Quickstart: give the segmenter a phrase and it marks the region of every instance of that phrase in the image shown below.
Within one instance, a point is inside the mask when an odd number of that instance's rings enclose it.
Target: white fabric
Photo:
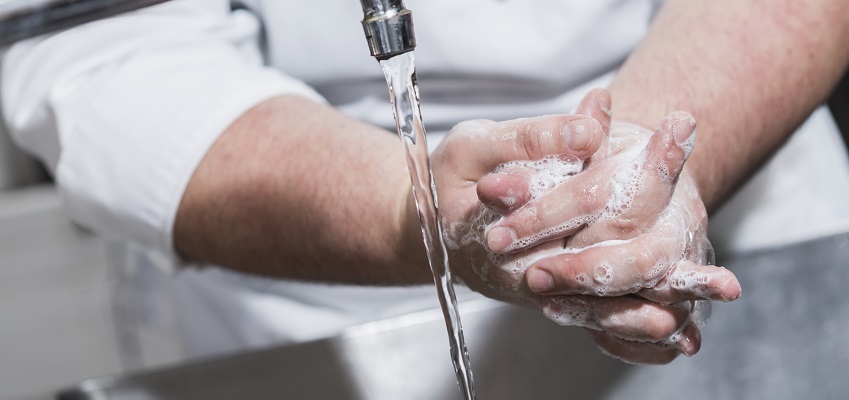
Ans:
[[[210,145],[231,122],[259,101],[280,93],[295,93],[320,99],[313,91],[301,83],[264,66],[257,46],[258,22],[246,12],[231,12],[226,1],[195,0],[174,2],[142,12],[100,22],[17,45],[7,53],[3,70],[3,106],[9,129],[18,143],[39,156],[54,174],[65,205],[71,217],[105,235],[127,239],[165,253],[172,253],[171,231],[176,209],[190,176]]]
[[[711,240],[719,255],[728,255],[789,244],[824,236],[849,231],[849,160],[846,153],[846,146],[827,107],[819,107],[771,160],[712,217],[709,223]]]
[[[354,323],[436,305],[432,288],[361,288],[267,281],[212,269],[186,271],[170,279],[143,279],[175,266],[170,233],[180,197],[201,157],[227,125],[252,106],[275,94],[291,93],[331,102],[350,115],[387,127],[394,126],[381,71],[368,52],[359,21],[362,11],[354,0],[285,2],[272,0],[245,1],[265,27],[265,52],[260,51],[258,18],[244,11],[231,12],[225,0],[181,0],[18,44],[3,61],[2,110],[16,142],[41,158],[56,177],[57,187],[72,218],[102,234],[132,243],[131,262],[138,267],[139,282],[158,282],[158,289],[142,286],[139,291],[140,305],[175,311],[173,323],[153,325],[178,327],[190,355],[203,355],[284,341],[300,341],[331,335]],[[571,111],[587,88],[606,85],[616,68],[644,35],[658,0],[509,0],[407,0],[406,4],[414,11],[419,45],[416,54],[424,118],[430,133],[443,132],[458,121],[473,118],[505,119]],[[849,221],[845,211],[837,207],[849,201],[849,179],[815,181],[802,178],[793,181],[796,196],[779,198],[762,213],[738,212],[739,218],[726,224],[723,236],[750,247],[770,244],[760,229],[771,212],[823,206],[815,224],[835,216]],[[847,165],[835,144],[826,158],[822,149],[800,145],[792,156],[803,160],[820,158],[817,163],[793,163],[800,178]],[[811,223],[804,230],[792,225],[780,225],[797,240],[819,229]],[[836,138],[834,126],[819,124],[820,135]],[[827,184],[835,197],[823,203],[822,184]],[[768,175],[777,174],[788,163],[780,163]],[[810,220],[783,220],[794,225]]]

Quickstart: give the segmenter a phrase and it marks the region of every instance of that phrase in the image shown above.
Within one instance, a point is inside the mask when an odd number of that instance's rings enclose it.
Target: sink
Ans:
[[[704,330],[702,351],[692,358],[680,357],[668,366],[633,366],[602,355],[580,329],[558,327],[537,312],[483,299],[460,304],[479,399],[716,399],[739,398],[800,399],[849,399],[849,299],[849,234],[839,234],[787,247],[746,254],[720,262],[736,272],[745,291],[742,298],[731,304],[714,304],[713,316]],[[122,376],[91,379],[58,393],[58,400],[98,399],[146,400],[159,399],[460,399],[449,357],[446,331],[437,309],[357,326],[339,337],[295,345],[270,348],[254,352]]]
[[[83,399],[237,399],[445,399],[460,398],[449,356],[446,331],[440,310],[435,309],[355,327],[342,336],[303,344],[274,348],[129,376],[93,379],[61,394],[60,400]],[[599,354],[586,335],[578,329],[559,327],[540,316],[537,312],[486,300],[462,303],[464,329],[472,359],[479,399],[516,399],[525,397],[524,389],[531,388],[543,398],[561,398],[568,393],[580,394],[577,398],[594,398],[604,394],[606,381],[627,370],[630,366]]]

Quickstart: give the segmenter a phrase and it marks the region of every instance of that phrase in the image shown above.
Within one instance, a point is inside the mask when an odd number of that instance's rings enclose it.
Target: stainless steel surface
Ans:
[[[362,23],[371,54],[378,59],[387,59],[399,54],[405,53],[413,50],[416,44],[411,11],[405,8],[402,0],[361,0],[364,16]]]
[[[474,364],[478,396],[482,399],[737,399],[849,399],[849,302],[849,233],[784,248],[756,253],[720,262],[737,272],[745,291],[743,297],[734,303],[715,305],[712,319],[705,328],[702,352],[691,358],[681,357],[669,366],[630,366],[601,355],[579,329],[557,327],[534,312],[486,301],[462,304],[464,325]],[[437,310],[362,326],[347,336],[149,372],[132,376],[91,380],[64,393],[59,400],[94,399],[284,399],[459,399],[450,362],[445,356],[444,326]]]
[[[276,399],[460,399],[450,359],[445,356],[447,346],[441,313],[437,310],[362,326],[347,336],[168,369],[135,376],[90,380],[58,397],[62,400],[93,399],[199,399],[216,400],[244,398],[253,400]],[[626,365],[600,355],[585,336],[577,329],[561,329],[532,312],[488,301],[463,304],[465,328],[474,360],[476,379],[479,383],[478,397],[482,399],[525,399],[524,390],[531,388],[544,399],[568,392],[583,398],[597,397],[605,390],[602,383],[626,369]],[[598,385],[586,385],[594,380]]]
[[[716,305],[711,319],[703,331],[703,352],[691,358],[678,359],[670,368],[636,368],[618,383],[612,399],[661,399],[686,398],[690,400],[728,399],[849,399],[849,306],[849,234],[841,234],[790,246],[754,253],[720,262],[734,271],[743,286],[743,296],[733,303]]]
[[[161,3],[168,0],[0,0],[0,47],[25,39],[63,29],[126,12]]]

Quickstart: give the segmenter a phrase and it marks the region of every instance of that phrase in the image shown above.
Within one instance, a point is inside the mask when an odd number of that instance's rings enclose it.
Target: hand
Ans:
[[[739,296],[739,285],[731,272],[706,265],[706,213],[692,181],[686,174],[679,176],[695,140],[694,122],[688,113],[674,113],[667,118],[655,134],[633,125],[614,124],[607,157],[593,157],[589,170],[550,190],[534,194],[541,171],[515,166],[483,178],[479,184],[481,200],[505,216],[487,230],[487,241],[491,249],[508,255],[541,243],[550,248],[552,240],[566,238],[553,253],[536,259],[527,275],[528,287],[541,294],[589,294],[593,296],[545,297],[542,303],[543,312],[558,323],[589,327],[600,331],[593,334],[597,342],[610,353],[634,362],[669,362],[681,351],[690,355],[699,350],[699,332],[692,323],[693,299],[732,300]],[[508,205],[501,200],[506,193],[517,193],[520,200]],[[635,293],[654,302],[635,297],[601,298],[595,296],[616,296]],[[635,341],[668,343],[676,346],[639,343]]]
[[[477,120],[462,123],[453,128],[431,156],[432,167],[439,194],[439,210],[450,261],[455,275],[469,287],[490,297],[519,304],[539,306],[539,296],[529,291],[524,282],[524,273],[531,260],[550,250],[558,250],[557,246],[541,245],[531,250],[507,255],[497,255],[488,250],[484,237],[485,227],[500,216],[482,204],[478,197],[480,179],[501,165],[517,160],[534,160],[529,162],[545,165],[547,170],[556,172],[551,175],[552,184],[562,181],[583,169],[585,163],[606,140],[606,127],[596,119],[586,115],[556,115],[500,122]],[[599,110],[598,100],[593,92],[582,101],[582,110]],[[523,201],[509,198],[513,193],[505,193],[502,202]]]
[[[489,248],[500,254],[522,251],[544,242],[565,238],[565,249],[558,254],[538,260],[528,271],[528,285],[535,292],[541,294],[586,294],[615,296],[640,292],[657,301],[670,302],[695,299],[728,300],[735,298],[737,286],[718,283],[714,286],[690,285],[658,286],[680,259],[685,258],[697,264],[705,262],[707,214],[692,180],[687,174],[680,175],[688,150],[673,139],[673,132],[694,135],[689,114],[672,114],[654,134],[633,125],[614,124],[610,140],[612,150],[606,160],[539,196],[529,195],[527,203],[515,205],[521,208],[507,214],[488,228],[486,235]],[[506,193],[530,192],[540,172],[515,168],[482,178],[480,195],[484,203],[493,204]],[[734,277],[727,270],[715,268],[705,269],[685,262],[672,272],[687,274],[694,271],[719,274],[724,278]]]

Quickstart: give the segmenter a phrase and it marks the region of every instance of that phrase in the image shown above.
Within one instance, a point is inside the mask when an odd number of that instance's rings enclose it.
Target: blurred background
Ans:
[[[143,348],[155,351],[144,355],[144,364],[134,360],[122,360],[119,348],[120,337],[113,298],[114,280],[121,263],[116,261],[103,240],[71,223],[66,217],[47,175],[37,161],[17,149],[11,141],[4,127],[0,123],[0,399],[37,399],[50,398],[53,391],[86,378],[123,372],[136,367],[157,365],[179,359],[171,343],[151,343]]]

